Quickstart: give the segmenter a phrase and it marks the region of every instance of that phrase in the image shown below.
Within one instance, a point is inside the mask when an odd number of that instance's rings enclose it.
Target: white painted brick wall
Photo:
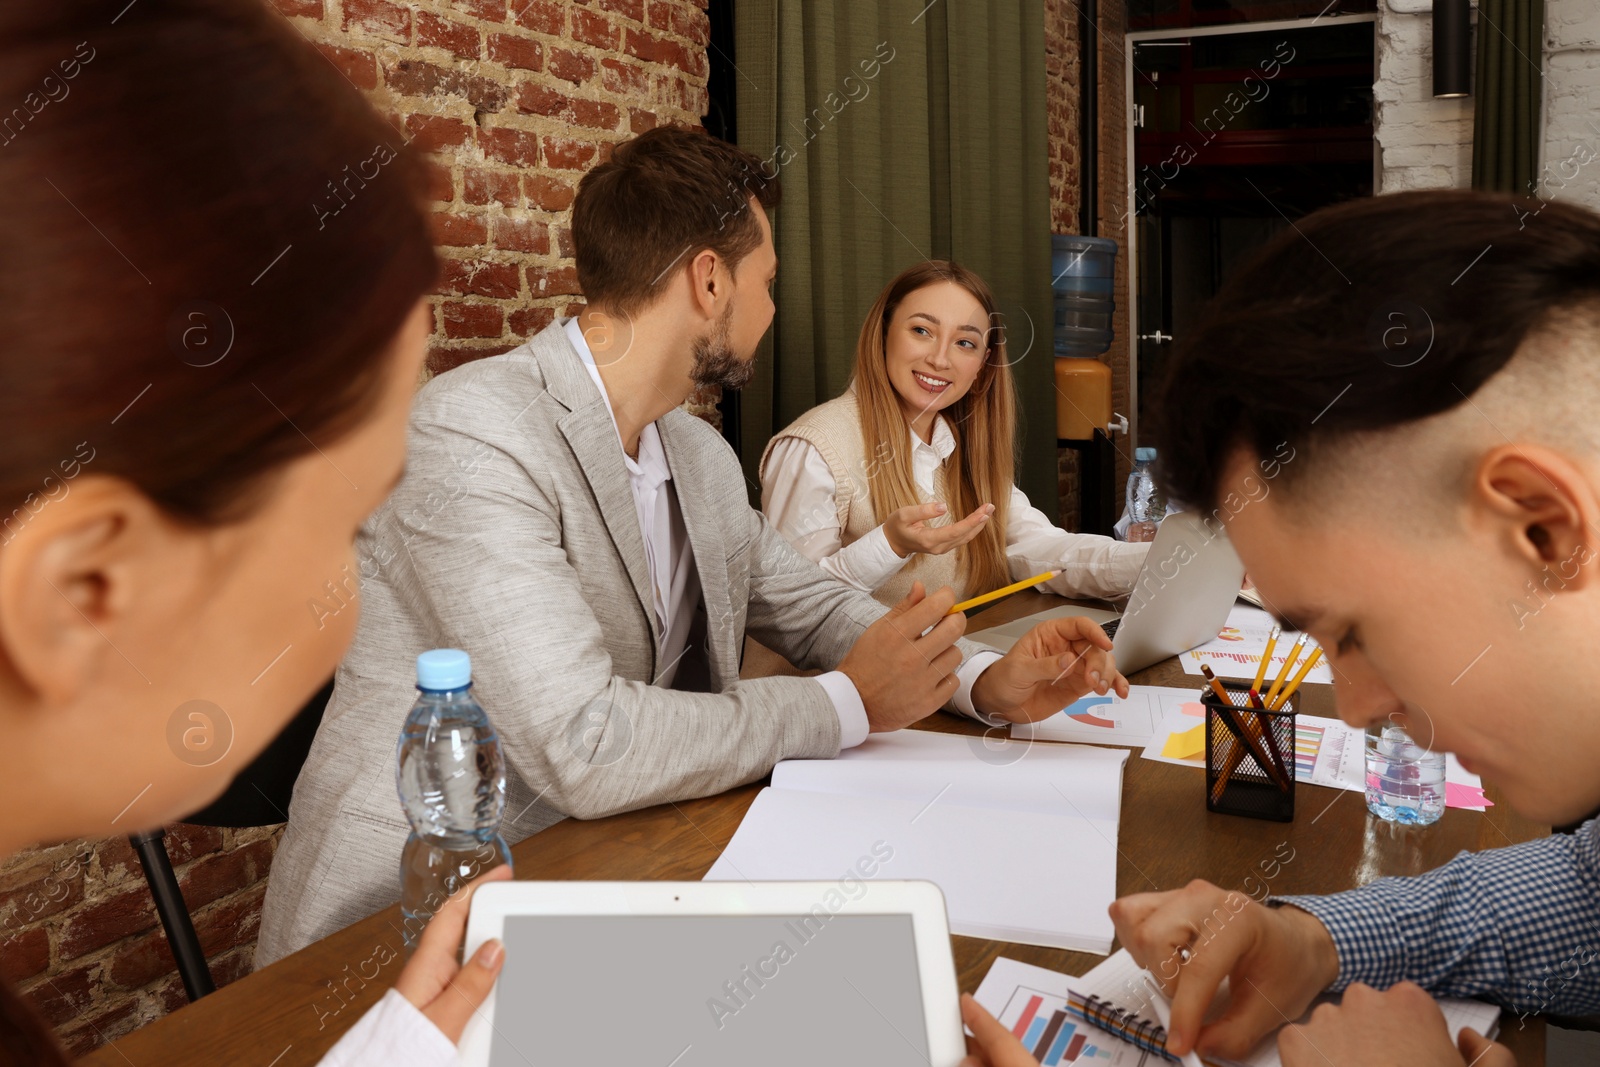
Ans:
[[[1423,188],[1471,186],[1472,98],[1438,100],[1432,96],[1432,33],[1431,4],[1423,0],[1379,0],[1376,28],[1375,137],[1379,163],[1378,193]]]
[[[1600,5],[1593,0],[1546,0],[1546,84],[1544,105],[1545,137],[1540,195],[1550,199],[1571,200],[1600,210]]]
[[[1470,186],[1474,99],[1437,100],[1432,97],[1432,32],[1429,0],[1380,0],[1376,27],[1375,132],[1379,161],[1378,192],[1420,188]],[[1600,209],[1600,5],[1593,0],[1546,0],[1545,98],[1544,103],[1545,138],[1540,196],[1575,201]]]

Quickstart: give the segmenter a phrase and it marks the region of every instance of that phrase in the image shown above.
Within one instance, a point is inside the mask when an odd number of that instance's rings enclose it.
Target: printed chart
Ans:
[[[1359,792],[1365,792],[1365,737],[1363,731],[1335,719],[1301,715],[1296,717],[1296,781]],[[1453,755],[1446,755],[1446,807],[1485,811],[1492,803],[1483,794],[1481,779],[1462,768]]]
[[[1245,605],[1235,605],[1218,637],[1182,654],[1180,660],[1186,673],[1200,675],[1202,665],[1208,665],[1220,677],[1253,679],[1275,622],[1267,611]],[[1291,632],[1279,636],[1267,674],[1268,686],[1281,670],[1298,634]],[[1332,684],[1332,674],[1324,659],[1308,673],[1305,681]],[[1316,647],[1315,642],[1308,641],[1295,667]]]
[[[1112,694],[1101,696],[1090,694],[1067,706],[1062,712],[1034,724],[1019,724],[1012,727],[1013,737],[1075,742],[1142,747],[1150,743],[1170,714],[1182,711],[1187,704],[1199,709],[1198,690],[1151,686],[1131,685],[1128,698],[1119,698]]]
[[[1069,1015],[1065,1010],[1070,984],[1080,981],[1067,975],[1002,957],[994,961],[974,996],[1023,1043],[1024,1047],[1045,1067],[1075,1064],[1085,1067],[1153,1067],[1163,1062],[1157,1057]]]
[[[1094,1044],[1093,1030],[1081,1021],[1071,1019],[1065,1009],[1065,1000],[1042,991],[1019,985],[999,1018],[1044,1067],[1057,1067],[1061,1064],[1100,1062],[1107,1065],[1113,1058],[1113,1049]]]
[[[1296,781],[1364,792],[1365,759],[1363,735],[1339,721],[1310,716],[1296,716]]]

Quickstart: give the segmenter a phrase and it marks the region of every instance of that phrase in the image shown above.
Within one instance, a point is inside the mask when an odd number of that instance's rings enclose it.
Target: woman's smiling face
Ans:
[[[960,285],[947,281],[924,286],[906,295],[893,312],[884,341],[888,375],[908,422],[915,428],[931,427],[933,415],[955,403],[969,392],[984,363],[988,349],[989,319],[978,299]]]

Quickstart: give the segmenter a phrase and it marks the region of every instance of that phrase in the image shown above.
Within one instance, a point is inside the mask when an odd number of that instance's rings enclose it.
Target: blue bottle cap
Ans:
[[[1157,450],[1153,447],[1141,447],[1135,449],[1135,458],[1136,462],[1151,462],[1155,460],[1157,455]]]
[[[445,691],[463,688],[471,684],[471,663],[469,654],[459,649],[433,649],[417,656],[417,686],[421,689],[435,691]]]

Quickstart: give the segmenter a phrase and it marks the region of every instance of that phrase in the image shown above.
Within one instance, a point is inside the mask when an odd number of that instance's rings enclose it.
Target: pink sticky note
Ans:
[[[1205,715],[1205,710],[1203,704],[1196,702],[1187,702],[1180,705],[1179,711],[1184,715],[1203,718]]]
[[[1487,799],[1481,787],[1475,787],[1453,782],[1446,782],[1446,806],[1450,808],[1460,808],[1484,810],[1493,805],[1493,802]]]

